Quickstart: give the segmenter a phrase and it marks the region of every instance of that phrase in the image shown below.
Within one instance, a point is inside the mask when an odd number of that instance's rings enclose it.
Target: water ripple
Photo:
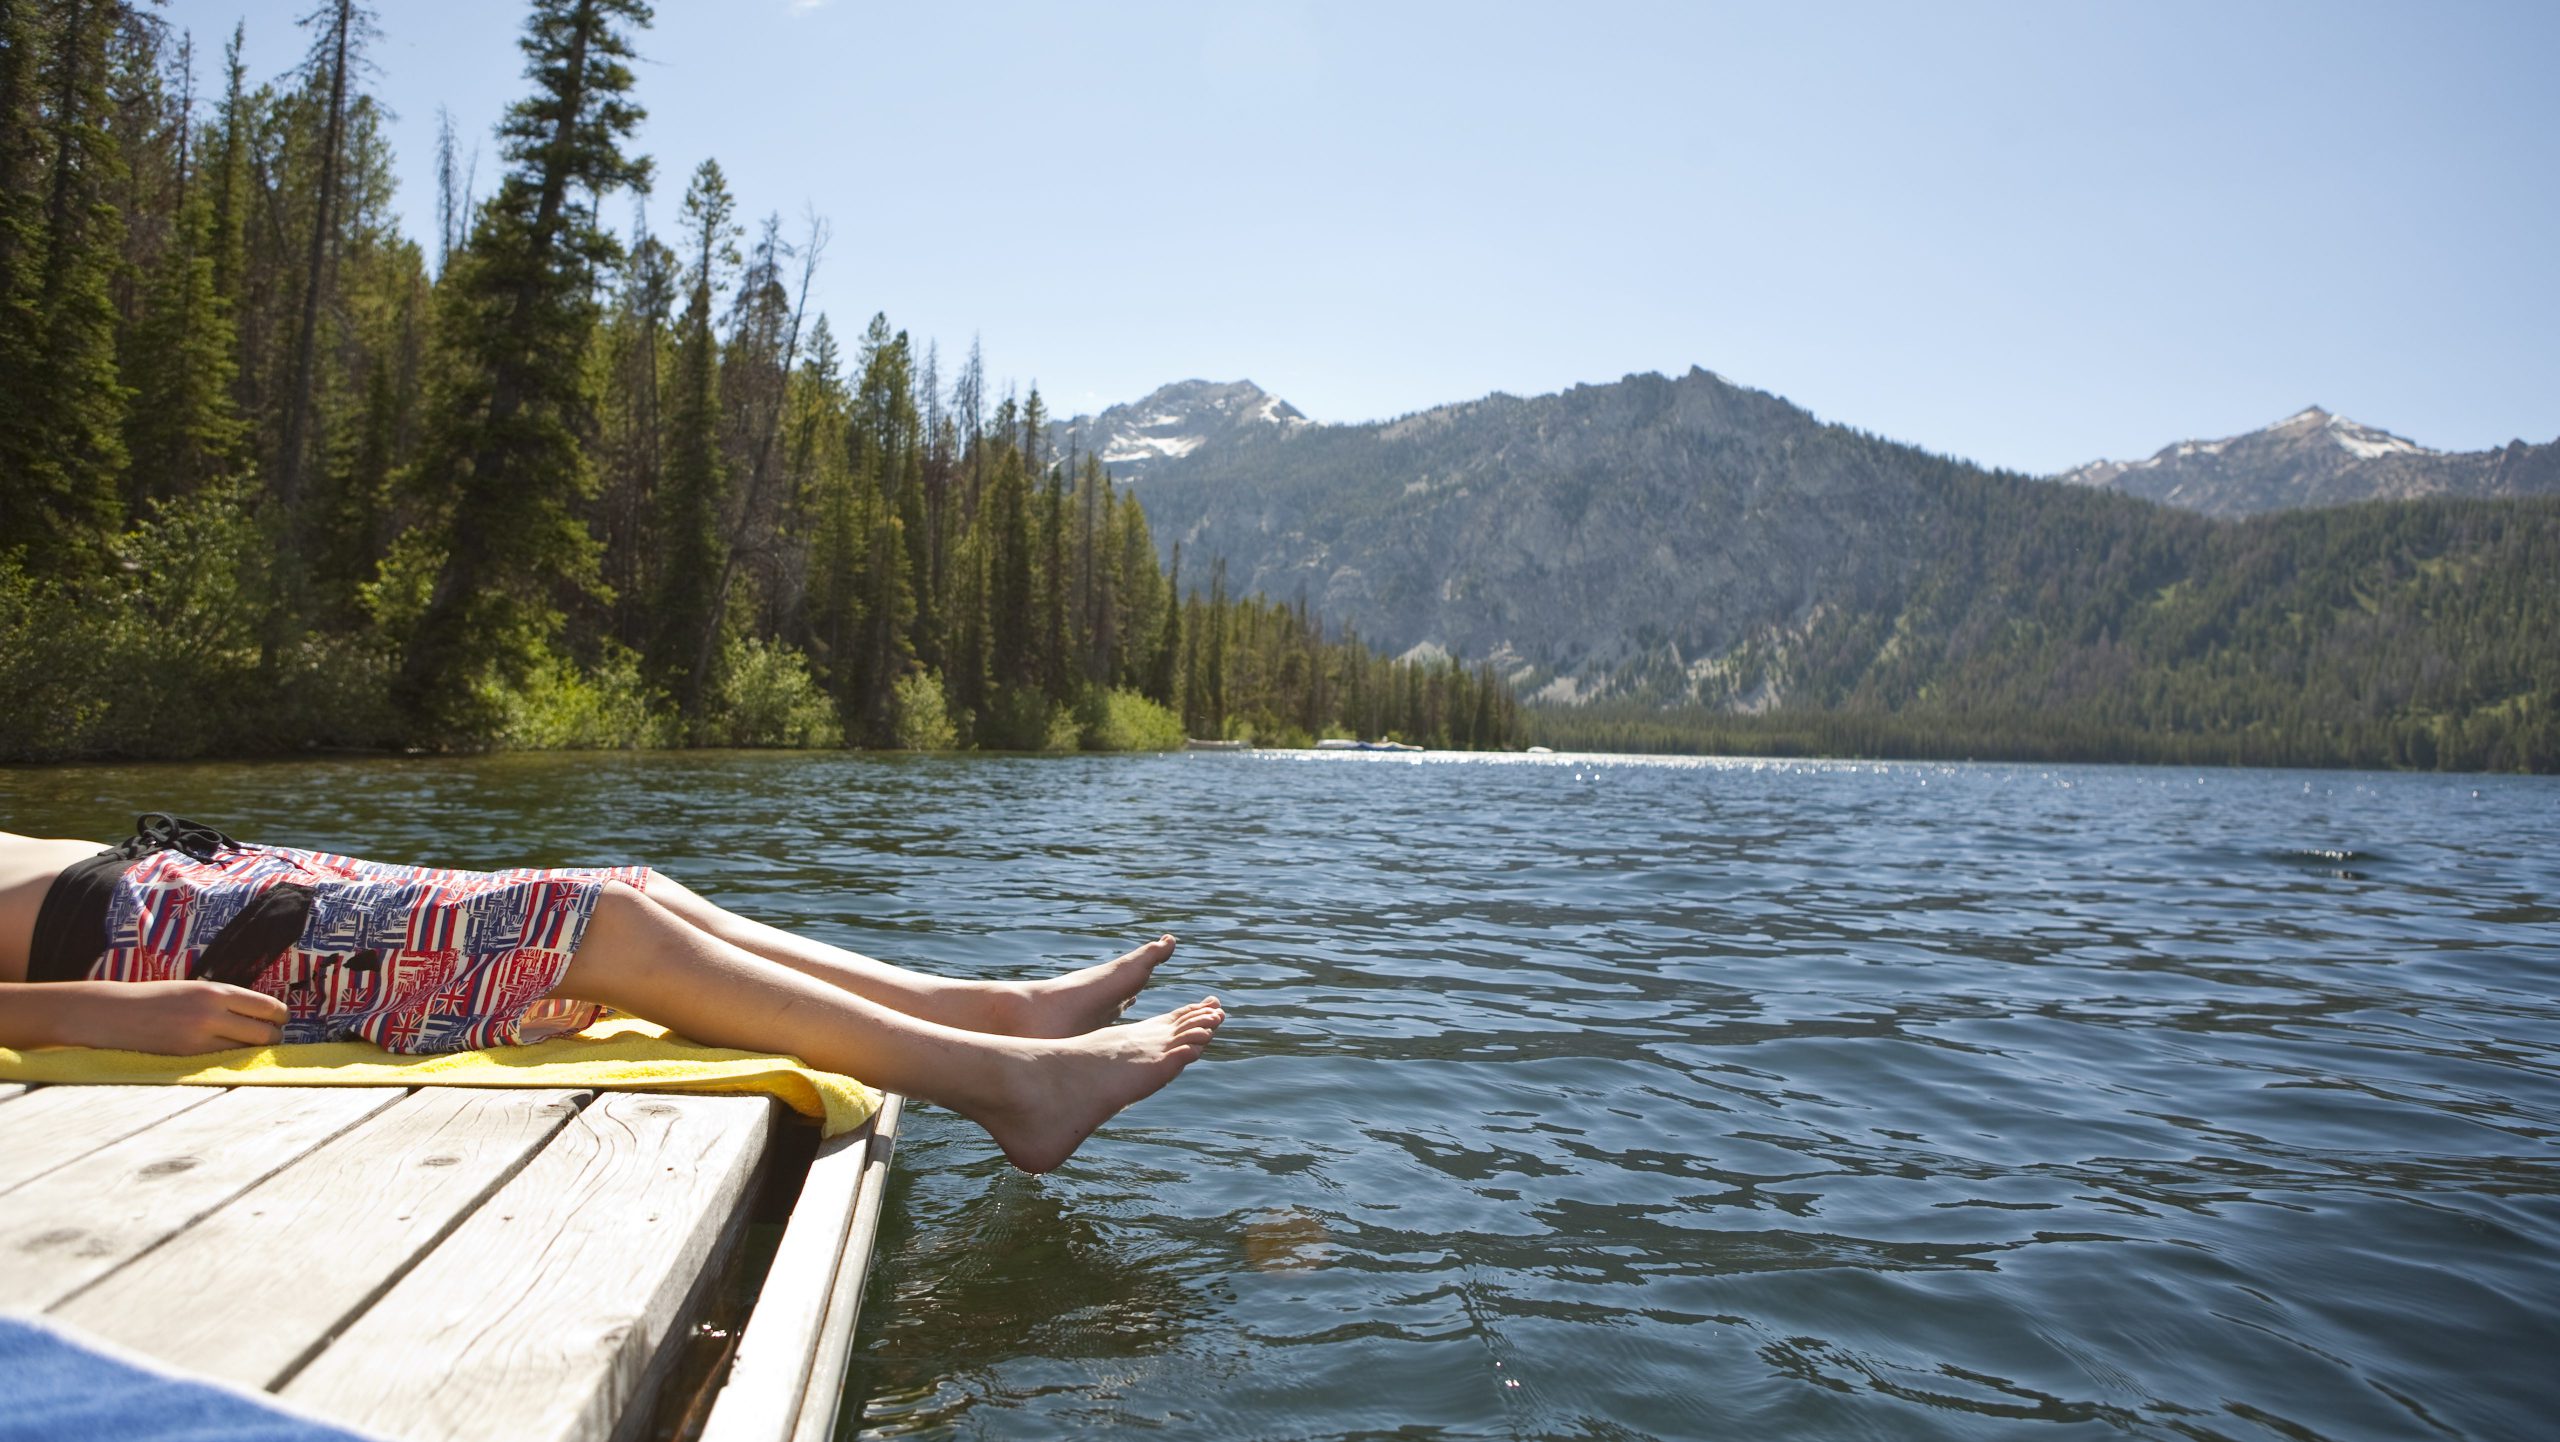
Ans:
[[[74,768],[0,773],[15,829],[99,834],[136,809],[193,810],[263,836],[472,863],[640,858],[777,922],[908,962],[1012,975],[1099,956],[1163,927],[1186,937],[1164,997],[1219,991],[1236,1018],[1210,1058],[1047,1180],[1013,1175],[968,1126],[926,1107],[911,1114],[853,1383],[868,1434],[1049,1437],[1076,1427],[1214,1437],[2526,1437],[2560,1410],[2560,881],[2560,784],[2537,780],[2035,767],[1261,754],[1031,760],[696,755],[249,767]]]

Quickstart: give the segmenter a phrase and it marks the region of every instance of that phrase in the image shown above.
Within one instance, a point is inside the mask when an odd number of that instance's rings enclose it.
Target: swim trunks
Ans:
[[[125,981],[210,977],[259,990],[286,1003],[285,1043],[366,1040],[400,1053],[434,1053],[522,1043],[581,1029],[602,1011],[590,1003],[543,1000],[560,982],[605,885],[616,880],[644,890],[652,873],[645,867],[522,869],[484,872],[392,865],[294,848],[231,844],[157,852],[136,861],[118,877],[105,914],[105,951],[86,972],[91,979]]]

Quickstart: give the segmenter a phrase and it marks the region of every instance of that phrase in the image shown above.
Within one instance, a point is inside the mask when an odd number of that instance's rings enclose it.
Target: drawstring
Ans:
[[[137,818],[135,835],[119,845],[115,850],[129,860],[137,860],[161,851],[176,850],[199,862],[211,863],[223,850],[239,850],[241,844],[214,827],[163,813],[146,813]]]

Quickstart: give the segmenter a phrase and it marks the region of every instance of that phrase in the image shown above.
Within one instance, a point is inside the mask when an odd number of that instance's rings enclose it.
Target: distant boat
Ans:
[[[1420,746],[1390,741],[1366,741],[1343,738],[1329,738],[1316,741],[1315,748],[1321,750],[1379,752],[1420,752],[1426,749]]]
[[[1555,754],[1552,748],[1541,745],[1534,745],[1527,748],[1524,754],[1535,755],[1550,755]]]
[[[1248,749],[1248,743],[1240,740],[1187,738],[1185,744],[1185,750],[1223,752],[1242,751]]]

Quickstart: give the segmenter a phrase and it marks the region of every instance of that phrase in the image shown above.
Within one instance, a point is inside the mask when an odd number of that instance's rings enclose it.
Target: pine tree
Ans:
[[[249,107],[245,87],[245,66],[241,58],[246,26],[238,23],[225,49],[225,95],[209,170],[202,181],[208,193],[207,234],[203,243],[212,268],[212,291],[229,312],[235,312],[241,300],[245,265],[243,227],[246,202]]]
[[[964,500],[964,515],[972,517],[984,486],[986,422],[985,412],[986,396],[984,363],[979,338],[973,334],[968,357],[954,385],[953,402],[956,424],[968,477]]]
[[[123,219],[110,199],[126,173],[108,121],[108,42],[126,13],[116,0],[67,0],[48,34],[26,0],[5,0],[0,35],[11,57],[0,65],[0,114],[8,211],[0,221],[0,451],[0,546],[24,548],[25,563],[35,573],[69,577],[96,572],[120,520],[119,486],[126,459],[121,436],[127,398],[115,366],[116,311],[109,286],[122,254]]]
[[[710,678],[702,638],[723,623],[716,589],[727,557],[719,519],[727,488],[727,464],[721,441],[718,344],[712,328],[712,303],[737,261],[735,205],[716,160],[705,160],[696,170],[682,204],[690,262],[687,305],[677,327],[676,388],[670,422],[668,464],[654,533],[661,567],[653,610],[657,637],[649,652],[654,673],[673,695],[688,722],[699,722]]]
[[[877,745],[894,744],[896,732],[895,687],[915,662],[909,639],[916,609],[902,522],[875,490],[863,490],[863,532],[869,536],[869,552],[861,618],[864,636],[858,659],[857,698],[861,732]]]
[[[1189,719],[1183,663],[1185,652],[1182,597],[1180,591],[1181,546],[1177,540],[1171,556],[1165,584],[1165,602],[1162,609],[1161,626],[1151,645],[1152,659],[1143,694]]]
[[[781,240],[779,214],[766,219],[732,316],[732,336],[723,370],[723,398],[733,440],[733,470],[744,478],[729,516],[722,567],[713,592],[715,615],[726,616],[742,570],[752,564],[753,593],[760,602],[765,631],[777,628],[782,596],[797,550],[786,534],[789,507],[779,443],[789,406],[809,293],[828,238],[826,223],[812,215],[806,240],[796,248]],[[704,631],[696,669],[709,669],[717,627]],[[782,262],[796,257],[801,261],[795,287],[785,290]]]
[[[1212,584],[1203,662],[1204,721],[1212,738],[1226,736],[1227,706],[1227,666],[1228,599],[1226,594],[1224,557],[1217,557],[1212,566]]]
[[[852,488],[852,472],[846,446],[846,397],[842,376],[843,357],[827,317],[820,315],[813,324],[808,354],[795,387],[789,470],[796,481],[790,507],[791,526],[806,542],[808,559],[803,580],[781,632],[812,659],[814,674],[836,699],[840,716],[851,722],[860,716],[852,695],[852,648],[860,630],[861,580],[868,539],[856,529],[860,514]]]
[[[274,467],[275,493],[285,517],[287,557],[299,556],[306,533],[303,485],[315,383],[321,316],[334,243],[338,236],[350,69],[362,64],[362,46],[375,33],[372,14],[349,0],[333,0],[304,21],[321,25],[306,65],[314,90],[325,90],[317,176],[299,295],[299,316],[285,400],[283,432]],[[290,587],[298,568],[288,562],[282,573]]]
[[[1021,449],[1025,476],[1036,480],[1045,471],[1045,453],[1047,412],[1035,380],[1029,389],[1020,413]]]
[[[649,603],[654,599],[657,573],[653,528],[661,487],[665,425],[661,409],[661,383],[671,314],[681,287],[682,263],[670,248],[637,226],[619,274],[614,306],[605,328],[611,365],[599,453],[603,489],[597,509],[603,547],[604,578],[614,594],[612,632],[621,644],[638,653],[655,641]]]
[[[34,143],[37,128],[33,89],[37,77],[36,62],[45,47],[35,14],[40,0],[0,0],[0,304],[9,312],[0,318],[0,344],[33,334],[32,303],[36,288],[31,269],[38,245],[33,191],[41,160]],[[22,375],[28,356],[0,354],[10,380]]]
[[[963,724],[969,745],[994,745],[994,686],[991,679],[988,545],[982,532],[969,532],[960,538],[951,554],[949,584],[941,630],[946,639],[944,663],[940,671],[952,716]]]
[[[1080,669],[1072,639],[1066,531],[1067,494],[1063,472],[1052,466],[1042,488],[1039,507],[1039,574],[1037,615],[1041,682],[1049,701],[1066,705],[1074,699]]]
[[[436,265],[439,276],[444,272],[454,251],[463,243],[467,229],[468,201],[463,197],[456,134],[450,110],[440,105],[437,114],[438,124],[436,162]]]
[[[1040,678],[1035,606],[1034,539],[1028,481],[1023,472],[1023,456],[1008,440],[997,445],[981,524],[987,538],[987,587],[988,661],[991,680],[1001,694],[1037,688]]]
[[[646,25],[651,12],[640,0],[536,0],[523,45],[538,93],[513,107],[501,129],[513,168],[477,219],[471,248],[447,277],[443,333],[455,353],[419,474],[429,499],[447,511],[442,559],[395,688],[395,701],[432,735],[468,737],[489,724],[473,702],[476,685],[492,668],[521,672],[540,658],[560,625],[560,592],[590,593],[598,583],[597,545],[572,508],[590,493],[591,475],[581,435],[593,405],[583,356],[595,321],[590,278],[618,249],[578,201],[645,178],[645,166],[619,150],[643,113],[629,99],[631,46],[622,26]]]
[[[232,389],[236,366],[236,335],[228,308],[215,286],[215,257],[209,253],[210,213],[200,188],[180,212],[176,234],[150,283],[143,314],[125,350],[125,381],[135,397],[125,426],[130,465],[127,494],[137,511],[158,499],[191,493],[212,481],[238,474],[244,464],[248,427],[236,411]]]
[[[1096,456],[1088,452],[1082,460],[1077,503],[1080,525],[1078,548],[1079,609],[1086,642],[1082,672],[1086,684],[1098,690],[1116,685],[1120,650],[1118,566],[1111,544],[1118,521],[1118,507],[1110,479]]]

